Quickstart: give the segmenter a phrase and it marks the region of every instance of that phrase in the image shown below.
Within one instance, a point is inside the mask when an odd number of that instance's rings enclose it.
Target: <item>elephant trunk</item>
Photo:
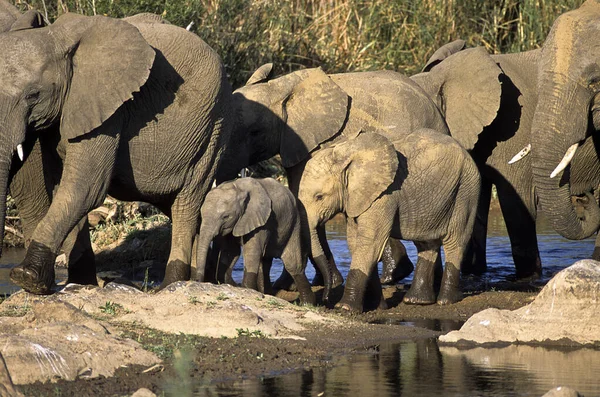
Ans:
[[[564,77],[554,74],[548,74],[540,78],[540,87],[553,87],[553,93],[546,95],[540,95],[533,122],[532,130],[533,178],[541,208],[548,216],[555,230],[566,238],[576,240],[587,238],[597,231],[600,224],[600,209],[593,197],[587,197],[585,205],[576,210],[572,197],[570,169],[568,165],[575,153],[578,146],[586,137],[589,119],[589,104],[591,100],[583,90],[568,86],[565,82],[560,82]]]
[[[6,214],[7,204],[6,202],[7,198],[7,193],[9,181],[9,176],[11,164],[12,154],[4,153],[0,155],[0,257],[2,253],[4,239],[5,229]]]
[[[216,229],[210,228],[204,225],[207,223],[203,222],[200,230],[196,252],[197,264],[196,271],[196,275],[192,274],[192,279],[200,282],[204,282],[207,273],[213,272],[213,276],[216,269],[207,269],[207,258],[210,244],[216,236],[218,234]]]
[[[324,287],[322,300],[326,303],[329,299],[330,292],[332,288],[332,271],[331,266],[324,253],[324,251],[319,238],[317,229],[320,225],[316,219],[309,219],[304,209],[300,211],[304,230],[309,230],[310,236],[310,253],[314,264],[323,275]]]

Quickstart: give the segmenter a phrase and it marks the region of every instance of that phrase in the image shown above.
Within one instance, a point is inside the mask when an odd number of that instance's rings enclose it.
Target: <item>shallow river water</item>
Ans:
[[[338,357],[333,367],[274,374],[257,379],[234,381],[213,382],[196,386],[193,394],[199,396],[253,396],[257,395],[288,396],[341,396],[350,395],[383,397],[388,396],[540,396],[555,386],[571,386],[588,397],[600,395],[600,351],[591,349],[562,350],[525,346],[511,346],[500,348],[479,348],[464,350],[438,345],[436,338],[413,342],[383,344],[367,353]],[[543,278],[546,282],[557,272],[578,260],[590,256],[594,247],[594,238],[578,241],[570,241],[558,236],[542,218],[538,223],[538,240],[544,268]],[[504,281],[514,274],[509,242],[502,218],[492,211],[487,246],[488,272],[483,278],[493,282]],[[328,239],[341,272],[345,277],[351,263],[345,239],[345,226],[343,220],[337,218],[328,224]],[[8,278],[9,268],[23,257],[23,250],[4,250],[0,263],[0,296],[15,291]],[[459,329],[461,323],[451,322],[414,320],[403,324],[441,330]],[[236,265],[234,278],[241,282],[243,264]],[[271,278],[276,278],[281,270],[281,263],[275,261]],[[410,256],[416,263],[416,249],[408,242],[407,247]],[[315,273],[310,265],[307,271],[310,280]]]

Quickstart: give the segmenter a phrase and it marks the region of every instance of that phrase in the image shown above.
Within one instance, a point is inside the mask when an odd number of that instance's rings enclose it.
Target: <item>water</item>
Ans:
[[[333,367],[304,370],[269,375],[261,378],[236,381],[207,381],[195,386],[194,396],[212,396],[216,395],[239,396],[271,395],[276,396],[310,396],[353,395],[382,397],[387,396],[540,396],[555,386],[570,386],[587,396],[600,396],[600,351],[591,349],[560,350],[526,346],[511,346],[500,348],[479,348],[464,350],[438,345],[436,338],[393,344],[382,344],[376,349],[365,349],[365,353],[334,358]],[[556,273],[576,261],[590,256],[594,247],[594,238],[578,241],[569,241],[557,235],[542,218],[538,222],[538,240],[544,268],[543,280],[547,281]],[[514,273],[509,242],[502,218],[492,211],[489,223],[490,228],[487,244],[488,272],[483,278],[492,282],[500,282],[509,279]],[[341,273],[347,275],[351,261],[345,240],[345,222],[339,217],[327,224],[327,236]],[[0,296],[17,290],[10,282],[8,276],[11,265],[20,262],[24,254],[23,250],[5,249],[0,262]],[[417,326],[444,331],[458,329],[462,324],[456,321],[424,320],[405,321],[399,325]],[[274,280],[281,273],[281,261],[275,260],[271,275]],[[243,266],[241,260],[234,270],[234,279],[241,282]],[[411,260],[416,264],[416,251],[412,243],[406,243]],[[314,269],[309,265],[306,272],[310,280],[314,275]]]
[[[461,351],[453,347],[438,346],[436,339],[425,339],[419,341],[380,345],[378,352],[373,353],[373,348],[368,352],[341,357],[333,368],[319,368],[240,381],[220,382],[199,386],[194,390],[193,396],[212,396],[216,395],[239,396],[346,396],[353,395],[365,397],[408,396],[541,396],[554,387],[562,385],[574,388],[587,397],[600,395],[600,351],[581,349],[575,351],[557,350],[526,346],[510,346],[502,348],[478,348]]]

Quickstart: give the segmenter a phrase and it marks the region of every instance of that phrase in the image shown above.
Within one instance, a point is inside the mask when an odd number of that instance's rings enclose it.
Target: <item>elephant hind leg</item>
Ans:
[[[405,247],[401,241],[397,239],[390,238],[384,249],[382,257],[382,275],[380,279],[381,284],[394,285],[411,274],[414,270],[414,266],[408,255]]]
[[[301,246],[301,242],[299,237],[294,242],[293,235],[286,247],[285,247],[281,256],[284,266],[284,270],[286,270],[293,280],[299,293],[299,299],[301,304],[309,304],[314,305],[316,301],[315,295],[307,278],[305,272],[307,260],[306,255],[302,253]]]
[[[429,242],[414,242],[418,252],[418,258],[412,284],[409,290],[403,298],[404,303],[411,304],[415,304],[424,305],[436,303],[436,295],[434,289],[436,264],[439,260],[441,242],[437,241],[431,241]]]

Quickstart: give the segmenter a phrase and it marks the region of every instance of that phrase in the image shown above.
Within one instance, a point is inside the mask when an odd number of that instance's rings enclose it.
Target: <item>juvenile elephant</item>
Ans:
[[[35,228],[24,261],[12,270],[11,279],[30,292],[41,294],[50,293],[54,280],[54,260],[59,248],[69,233],[90,210],[101,204],[107,193],[122,200],[139,200],[154,204],[171,217],[173,223],[172,246],[163,286],[175,281],[189,278],[193,240],[198,230],[201,203],[213,180],[219,158],[230,131],[225,115],[230,108],[231,92],[221,61],[214,51],[195,35],[175,26],[161,23],[159,18],[133,18],[129,22],[100,16],[89,17],[65,13],[52,25],[44,28],[13,31],[0,35],[0,65],[3,130],[0,134],[0,226],[4,224],[6,191],[14,152],[20,153],[35,136],[39,136],[42,157],[62,171],[60,181],[47,211]]]
[[[428,304],[436,302],[433,281],[435,264],[442,244],[445,250],[446,260],[441,289],[437,297],[438,304],[454,303],[462,299],[459,287],[460,267],[473,229],[480,186],[480,177],[476,166],[467,152],[453,138],[428,130],[419,130],[402,140],[391,142],[378,134],[368,133],[318,152],[306,165],[299,187],[299,199],[303,204],[311,233],[311,246],[313,255],[321,255],[322,251],[315,230],[337,213],[345,213],[347,221],[347,238],[352,260],[342,299],[338,304],[340,308],[358,311],[362,310],[367,284],[378,293],[377,299],[381,306],[385,304],[376,271],[376,264],[389,237],[400,238],[414,241],[418,251],[418,257],[413,284],[404,299],[407,303]]]
[[[232,259],[228,267],[233,267],[240,254],[240,246],[243,247],[243,253],[245,270],[242,286],[270,294],[270,283],[269,274],[273,258],[281,258],[285,267],[292,276],[300,294],[301,303],[315,304],[315,297],[305,274],[307,257],[301,241],[300,222],[295,198],[287,188],[272,178],[259,179],[249,178],[241,178],[234,181],[224,183],[214,188],[207,194],[201,211],[202,219],[198,242],[197,253],[198,262],[197,273],[197,281],[204,281],[205,264],[209,245],[218,236],[224,237],[225,242],[221,246],[222,254]],[[257,280],[262,272],[263,279]]]
[[[272,64],[262,65],[252,76],[247,84],[234,92],[235,119],[231,142],[217,173],[217,182],[235,178],[241,168],[254,164],[279,154],[287,172],[290,190],[297,196],[299,182],[306,162],[313,155],[338,140],[356,136],[361,131],[379,132],[391,139],[401,139],[417,128],[429,128],[441,134],[449,134],[448,129],[440,111],[423,90],[409,78],[391,71],[352,73],[327,75],[320,69],[306,69],[271,79]],[[342,278],[335,266],[325,238],[325,228],[320,226],[319,233],[324,250],[324,257],[313,257],[318,269],[328,268],[331,261],[333,273],[330,280],[333,285],[341,284]],[[405,254],[404,247],[399,243],[398,248],[404,252],[402,266],[406,273],[412,272],[412,264]],[[279,287],[287,285],[280,279]]]

